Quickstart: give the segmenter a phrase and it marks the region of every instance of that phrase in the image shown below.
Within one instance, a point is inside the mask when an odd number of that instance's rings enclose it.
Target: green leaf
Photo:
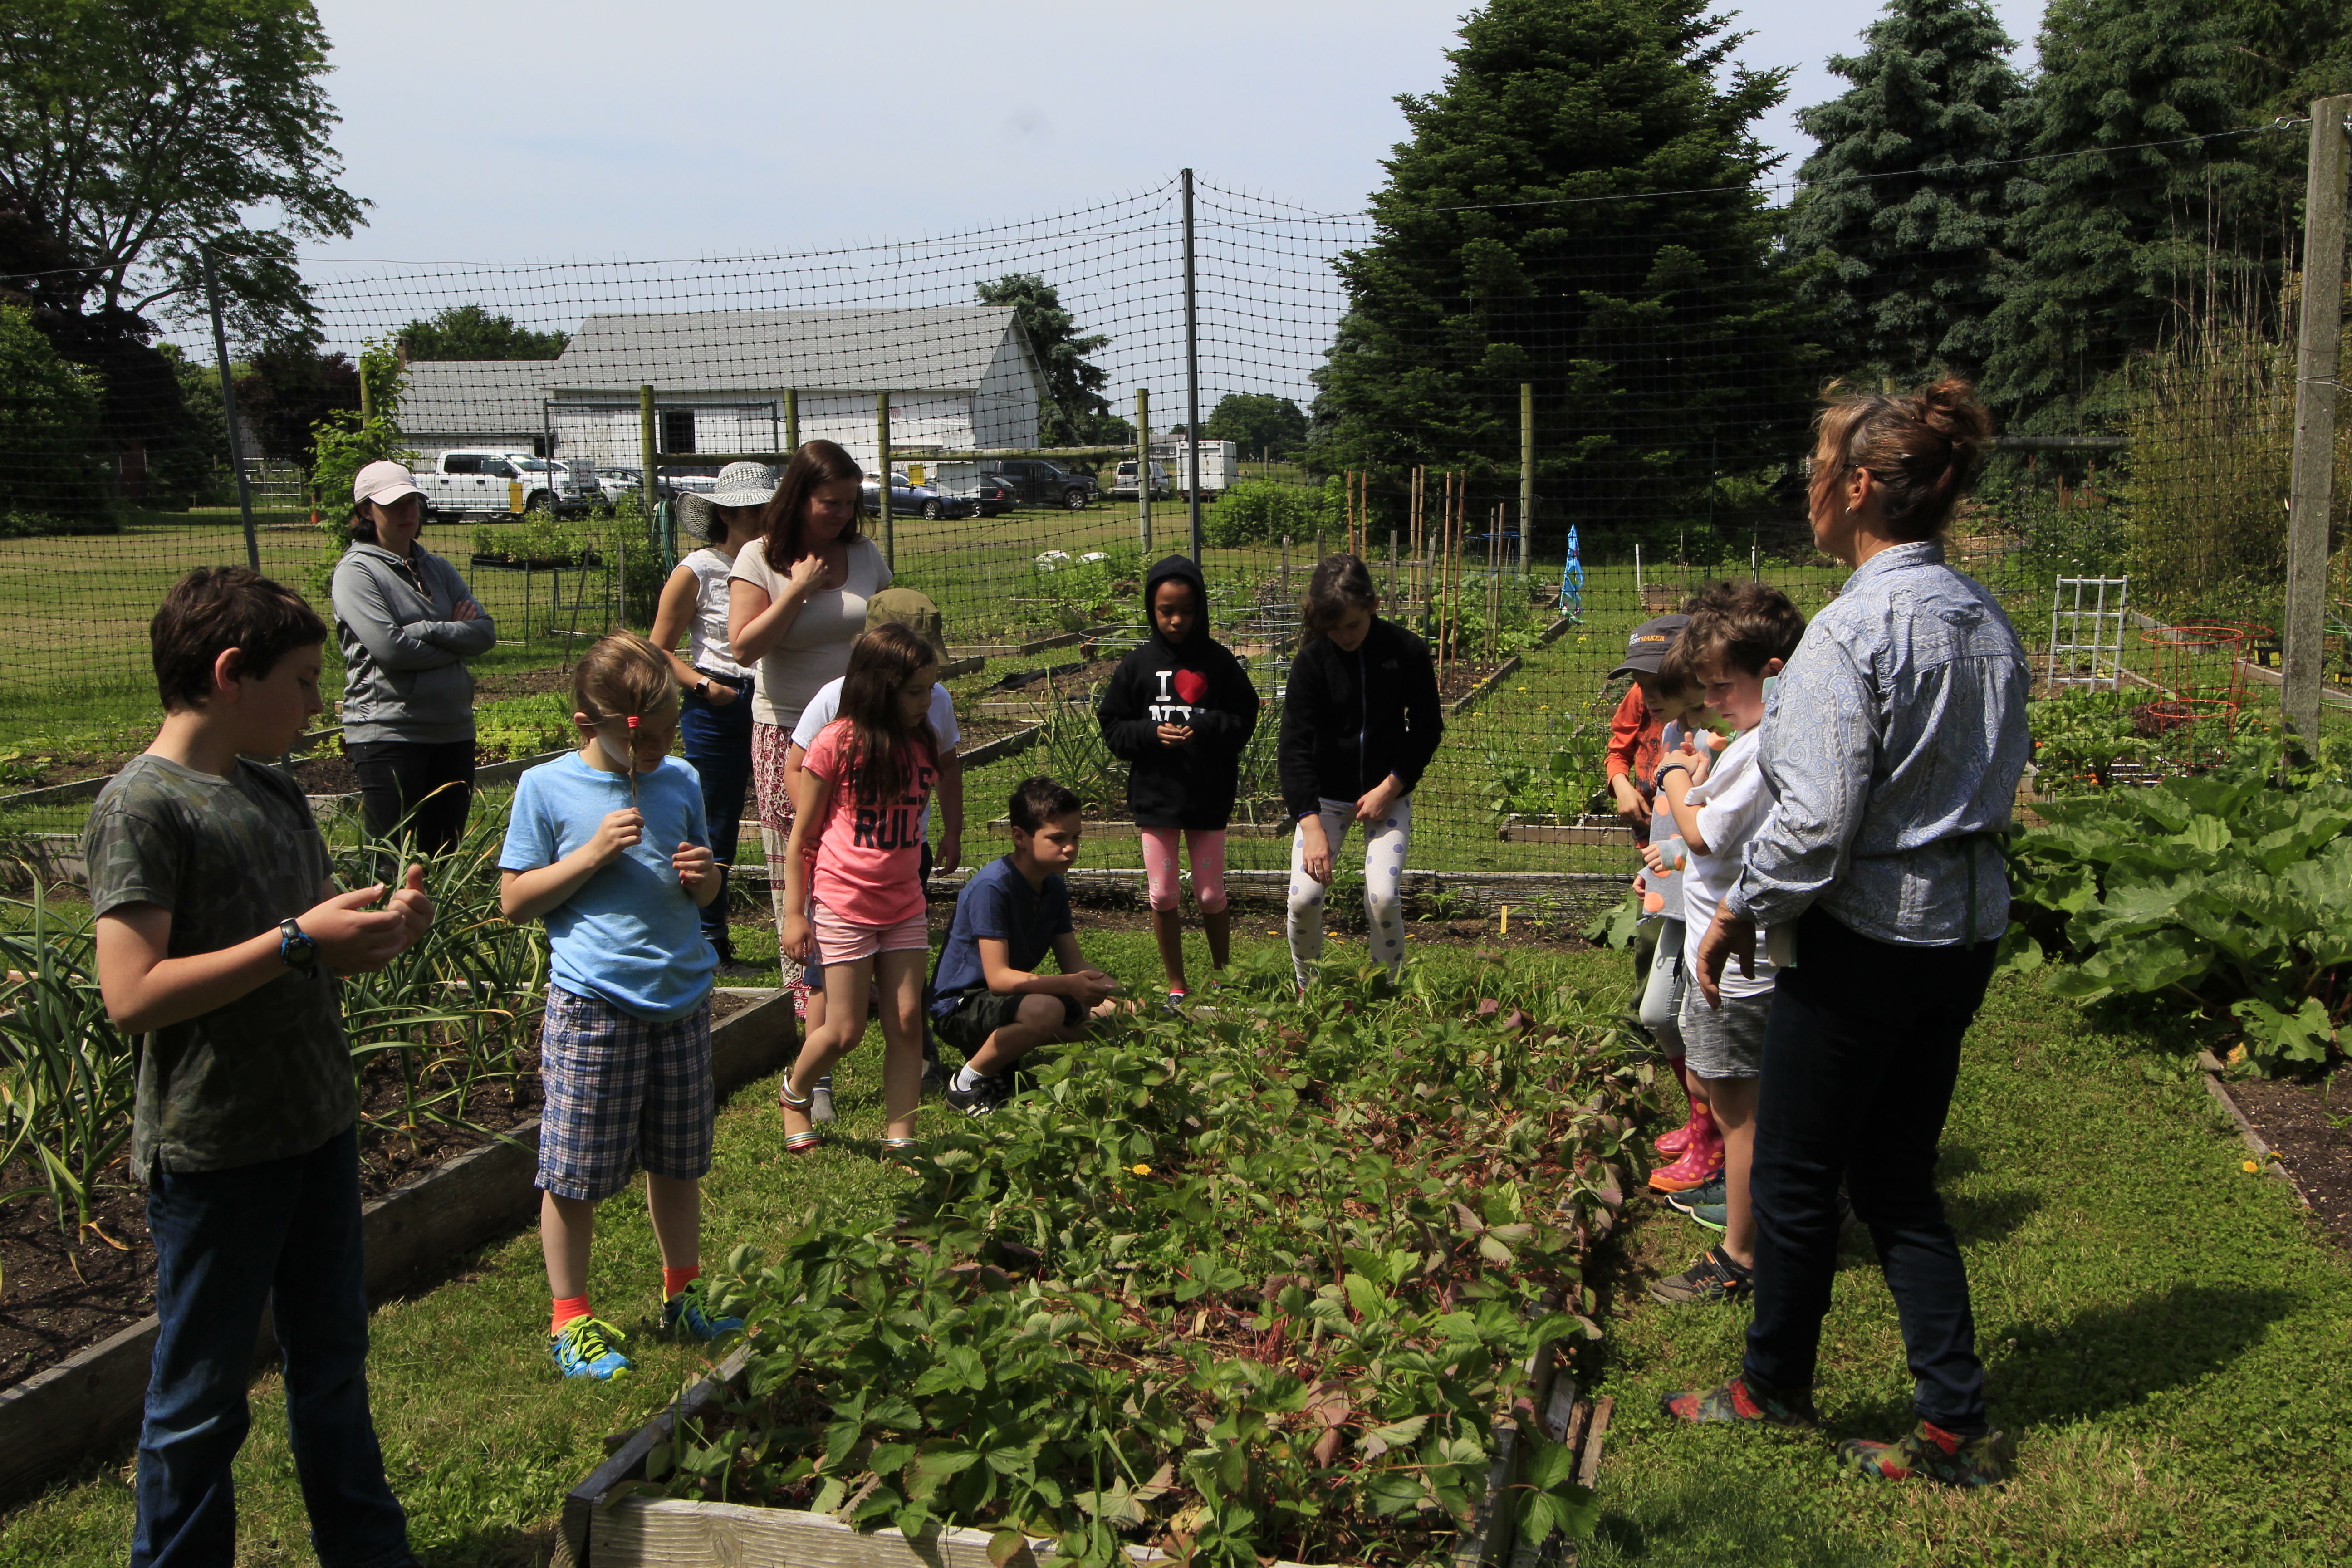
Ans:
[[[1368,1321],[1376,1321],[1387,1316],[1390,1298],[1366,1273],[1352,1272],[1346,1276],[1344,1283],[1349,1303],[1360,1317]]]

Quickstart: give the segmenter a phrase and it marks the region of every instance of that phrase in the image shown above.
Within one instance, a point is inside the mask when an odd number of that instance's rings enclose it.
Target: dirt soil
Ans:
[[[1441,700],[1447,703],[1458,700],[1480,682],[1487,679],[1500,666],[1496,663],[1457,661],[1439,670],[1439,686]]]
[[[570,694],[572,685],[572,672],[567,665],[519,671],[483,675],[476,677],[475,694],[478,701],[550,693]]]
[[[128,1169],[128,1153],[108,1171],[91,1227],[74,1236],[60,1228],[46,1196],[21,1198],[0,1206],[0,1388],[20,1381],[135,1323],[153,1310],[154,1259],[144,1219],[145,1195]],[[403,1095],[391,1064],[380,1059],[367,1072],[361,1144],[361,1185],[364,1198],[374,1199],[537,1114],[541,1103],[535,1044],[522,1055],[524,1070],[511,1095],[503,1085],[480,1090],[467,1108],[467,1118],[484,1131],[426,1124],[412,1135],[378,1125],[399,1116]],[[721,994],[712,996],[713,1024],[753,1004],[752,998]],[[0,1173],[0,1191],[35,1180],[32,1173],[13,1165]]]
[[[2339,1068],[2333,1079],[2307,1084],[2284,1081],[2248,1080],[2224,1083],[2226,1091],[2280,1159],[2296,1187],[2327,1231],[2341,1241],[2352,1245],[2352,1066]],[[2347,1121],[2342,1130],[2330,1125],[2330,1115]]]

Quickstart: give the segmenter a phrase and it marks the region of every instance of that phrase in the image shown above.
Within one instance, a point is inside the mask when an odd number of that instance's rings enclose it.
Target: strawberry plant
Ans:
[[[1597,1005],[1568,993],[1509,1010],[1410,973],[1402,994],[1386,994],[1375,973],[1297,1001],[1285,977],[1213,1023],[1139,1018],[1036,1066],[1034,1088],[984,1121],[945,1130],[917,1163],[921,1183],[892,1228],[864,1236],[817,1217],[769,1256],[740,1250],[715,1288],[724,1310],[744,1315],[755,1351],[745,1379],[716,1413],[686,1423],[653,1468],[677,1496],[825,1510],[864,1527],[954,1524],[992,1531],[1000,1563],[1038,1538],[1056,1568],[1108,1565],[1146,1542],[1187,1561],[1253,1568],[1265,1559],[1404,1563],[1445,1556],[1486,1492],[1500,1421],[1518,1424],[1524,1467],[1508,1502],[1527,1544],[1591,1529],[1598,1507],[1527,1410],[1528,1361],[1540,1346],[1599,1337],[1582,1259],[1622,1203],[1632,1137],[1618,1101],[1641,1077],[1639,1048]]]
[[[2331,766],[2276,773],[2273,745],[2263,741],[2206,773],[2163,779],[2145,788],[2095,792],[2036,806],[2050,826],[2016,834],[2010,847],[2017,905],[2005,944],[2009,967],[2028,971],[2053,958],[2067,964],[2053,981],[2058,993],[2091,1002],[2114,994],[2173,994],[2200,1013],[2231,1015],[2242,1027],[2248,1060],[2265,1072],[2326,1063],[2347,1005],[2346,966],[2352,963],[2352,794]]]

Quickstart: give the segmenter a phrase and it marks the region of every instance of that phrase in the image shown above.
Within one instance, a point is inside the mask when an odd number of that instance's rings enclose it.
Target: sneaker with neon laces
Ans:
[[[1850,1439],[1839,1444],[1837,1453],[1841,1467],[1864,1479],[1898,1480],[1923,1477],[1956,1488],[1969,1489],[2001,1485],[2013,1476],[2016,1459],[2013,1442],[2004,1433],[1994,1431],[1966,1438],[1922,1419],[1911,1433],[1893,1443]]]
[[[1752,1286],[1751,1269],[1738,1265],[1720,1246],[1709,1248],[1688,1270],[1654,1281],[1648,1289],[1653,1300],[1671,1306],[1691,1300],[1719,1301],[1745,1295]]]
[[[739,1316],[711,1317],[707,1310],[706,1281],[699,1278],[689,1282],[682,1291],[666,1300],[663,1311],[664,1332],[675,1338],[681,1334],[707,1342],[741,1331],[744,1323]]]
[[[1175,1016],[1184,1016],[1189,998],[1188,992],[1169,990],[1162,1005],[1165,1011]]]
[[[1678,1420],[1698,1424],[1733,1423],[1810,1429],[1819,1422],[1809,1394],[1780,1394],[1751,1385],[1743,1375],[1714,1388],[1671,1391],[1660,1396],[1663,1412]]]
[[[626,1375],[632,1365],[628,1358],[614,1347],[627,1337],[609,1323],[589,1315],[571,1320],[551,1336],[551,1357],[563,1376],[606,1380]]]
[[[1688,1215],[1699,1205],[1723,1205],[1727,1201],[1723,1173],[1719,1171],[1713,1178],[1696,1187],[1664,1194],[1664,1201],[1669,1207]]]

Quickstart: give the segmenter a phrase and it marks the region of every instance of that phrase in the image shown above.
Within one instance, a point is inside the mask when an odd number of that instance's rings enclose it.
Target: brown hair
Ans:
[[[1786,660],[1793,655],[1805,631],[1805,619],[1786,594],[1776,588],[1755,583],[1725,583],[1707,587],[1688,602],[1691,621],[1669,652],[1662,675],[1667,680],[1696,684],[1703,667],[1718,658],[1751,676],[1761,675],[1771,659]]]
[[[772,570],[783,571],[806,552],[801,540],[807,503],[815,487],[843,480],[863,480],[864,471],[844,448],[831,440],[817,439],[805,442],[795,451],[761,519],[763,555]],[[853,508],[851,520],[840,536],[844,541],[859,535],[859,510]]]
[[[641,716],[659,710],[677,691],[677,683],[667,659],[649,641],[631,631],[611,633],[592,646],[574,667],[573,697],[575,710],[596,721],[615,717]]]
[[[1377,609],[1377,595],[1370,570],[1358,556],[1342,552],[1325,557],[1317,564],[1300,604],[1303,628],[1309,641],[1324,636],[1353,609]]]
[[[298,593],[247,567],[194,568],[172,587],[151,621],[151,652],[160,694],[167,711],[202,708],[212,691],[214,665],[224,649],[238,650],[234,674],[249,679],[265,679],[289,652],[326,642],[327,625]]]
[[[854,642],[840,696],[839,717],[851,725],[851,742],[846,751],[855,799],[863,804],[879,804],[909,792],[915,766],[914,742],[919,739],[937,755],[937,742],[926,716],[919,717],[912,727],[902,726],[896,700],[900,687],[921,669],[938,665],[938,654],[925,637],[903,623],[890,622],[867,629]]]
[[[1082,811],[1084,804],[1076,793],[1047,775],[1033,775],[1017,784],[1008,798],[1008,816],[1013,828],[1034,834],[1055,818]]]
[[[373,503],[367,500],[355,501],[346,523],[348,538],[354,542],[378,543],[377,523],[372,507],[383,503]],[[417,499],[420,510],[419,531],[432,521],[430,510],[420,495]]]
[[[1849,471],[1867,469],[1885,492],[1885,524],[1899,542],[1928,540],[1947,523],[1982,468],[1993,437],[1992,420],[1966,381],[1948,378],[1916,393],[1898,396],[1853,390],[1839,382],[1824,391],[1824,408],[1817,419],[1822,443],[1841,456],[1835,464],[1817,465],[1809,491],[1817,502]]]

